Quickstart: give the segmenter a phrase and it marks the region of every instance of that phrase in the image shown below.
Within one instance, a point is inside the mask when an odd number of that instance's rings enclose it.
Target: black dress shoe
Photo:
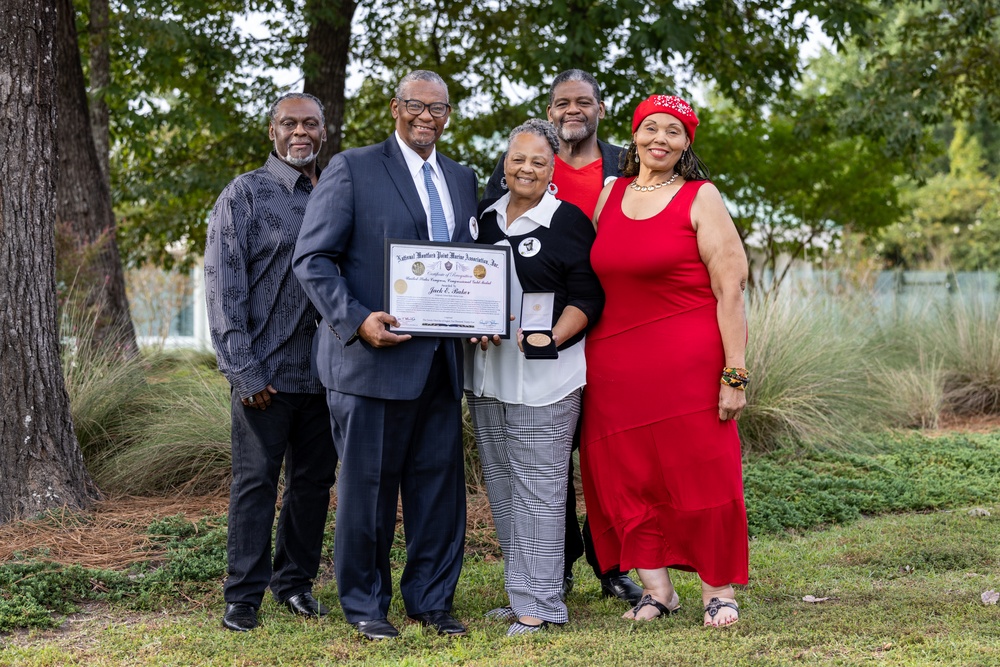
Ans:
[[[283,603],[289,610],[296,614],[307,617],[322,617],[328,614],[328,609],[317,600],[315,598],[309,590],[292,596]]]
[[[413,615],[409,617],[423,625],[435,628],[439,635],[454,637],[464,636],[468,633],[467,628],[458,621],[448,612],[441,610],[436,610]]]
[[[380,640],[396,638],[399,634],[398,630],[386,619],[374,619],[376,620],[359,621],[352,624],[360,635],[369,640]]]
[[[616,575],[601,577],[601,583],[602,593],[604,597],[615,597],[633,606],[637,605],[643,594],[643,589],[632,581],[627,574],[622,573]]]
[[[232,631],[243,632],[251,630],[258,626],[257,615],[257,609],[249,603],[228,603],[226,608],[222,623],[225,628]]]
[[[572,574],[565,574],[560,594],[561,601],[565,602],[568,596],[572,592],[574,585],[574,578]]]

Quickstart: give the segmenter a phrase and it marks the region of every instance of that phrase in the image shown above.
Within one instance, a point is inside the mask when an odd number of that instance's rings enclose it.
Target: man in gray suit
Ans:
[[[387,618],[392,592],[389,553],[395,529],[397,498],[402,495],[407,557],[399,588],[409,617],[447,636],[465,635],[467,629],[450,614],[463,557],[466,520],[464,466],[461,436],[462,343],[458,338],[412,337],[391,332],[397,318],[384,310],[384,241],[388,238],[472,243],[477,201],[477,182],[474,172],[435,152],[451,111],[446,83],[434,72],[418,70],[401,79],[390,105],[397,131],[383,143],[342,152],[331,159],[309,201],[293,260],[294,272],[322,316],[314,356],[330,407],[334,437],[341,463],[335,541],[335,569],[341,604],[347,620],[367,639],[389,639],[399,634]]]

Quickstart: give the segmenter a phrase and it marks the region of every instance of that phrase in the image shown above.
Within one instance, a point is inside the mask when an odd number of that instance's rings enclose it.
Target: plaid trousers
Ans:
[[[561,400],[546,406],[530,406],[506,403],[493,398],[467,395],[492,513],[504,557],[505,587],[512,609],[520,616],[531,616],[555,623],[568,622],[568,611],[560,596],[564,571],[564,548],[567,477],[573,437],[580,412],[582,389],[576,389]]]

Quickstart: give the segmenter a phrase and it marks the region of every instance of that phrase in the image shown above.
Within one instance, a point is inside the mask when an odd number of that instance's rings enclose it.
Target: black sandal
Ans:
[[[717,597],[713,597],[704,608],[704,612],[708,614],[710,618],[714,620],[714,618],[722,608],[730,608],[737,612],[737,618],[725,625],[731,625],[739,620],[739,607],[735,601],[723,601]],[[726,626],[715,626],[710,623],[706,623],[705,626],[722,627]]]
[[[659,616],[653,618],[669,616],[680,611],[680,604],[673,608],[670,608],[653,598],[651,594],[645,594],[632,610],[633,616],[633,620],[654,620],[652,619],[641,619],[635,618],[639,610],[647,606],[651,606],[659,611]]]

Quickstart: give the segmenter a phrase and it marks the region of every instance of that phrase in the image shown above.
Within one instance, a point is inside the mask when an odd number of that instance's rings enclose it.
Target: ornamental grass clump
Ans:
[[[74,429],[85,461],[91,472],[94,464],[110,452],[122,446],[133,436],[143,419],[140,405],[143,394],[147,391],[146,362],[141,356],[125,353],[117,341],[121,338],[113,332],[98,341],[94,336],[96,324],[95,316],[76,306],[77,300],[68,300],[61,314],[61,359],[66,390],[70,400]]]
[[[175,368],[166,379],[152,384],[144,399],[144,409],[149,418],[144,419],[136,436],[128,445],[101,463],[98,482],[114,492],[143,495],[167,492],[213,493],[227,488],[231,472],[229,387],[219,374],[192,367],[186,371]]]
[[[857,434],[886,427],[890,416],[889,401],[871,380],[870,361],[879,355],[872,335],[871,310],[865,302],[814,296],[752,294],[747,303],[750,338],[747,350],[747,366],[751,372],[747,395],[748,404],[739,421],[740,434],[745,451],[758,453],[775,450],[785,446],[803,446],[819,449],[850,449],[866,441]]]
[[[97,342],[93,337],[93,318],[81,317],[70,307],[63,312],[62,365],[76,433],[88,471],[102,492],[144,495],[179,490],[211,494],[226,489],[230,473],[229,414],[229,389],[207,353],[152,350],[140,355],[123,353],[112,334]]]
[[[937,322],[924,330],[924,344],[941,354],[944,373],[944,401],[947,411],[957,415],[1000,414],[1000,299],[994,296],[964,298],[960,295],[948,303]]]
[[[882,362],[876,362],[873,367],[874,381],[882,386],[884,394],[893,396],[890,422],[892,426],[907,428],[937,429],[939,425],[945,399],[944,393],[945,375],[941,357],[920,349],[914,364],[901,367],[894,367]]]
[[[900,403],[911,402],[910,414],[918,410],[916,403],[923,401],[928,410],[932,401],[938,403],[938,413],[965,416],[1000,414],[1000,300],[994,295],[971,295],[958,292],[942,299],[917,303],[894,309],[882,323],[880,336],[890,354],[886,362],[893,369],[883,373],[884,383]],[[934,422],[913,423],[904,420],[896,425],[907,426],[934,426]]]

